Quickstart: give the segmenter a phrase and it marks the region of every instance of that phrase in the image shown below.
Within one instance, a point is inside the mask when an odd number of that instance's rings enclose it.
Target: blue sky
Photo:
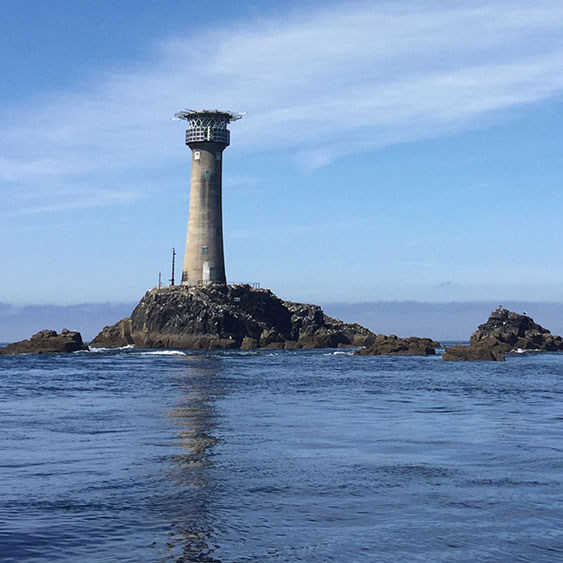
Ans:
[[[248,113],[231,125],[232,143],[224,157],[224,226],[227,275],[231,281],[257,281],[287,299],[321,302],[496,300],[563,301],[562,215],[563,5],[559,0],[462,2],[318,2],[66,1],[0,0],[0,195],[0,302],[69,304],[89,302],[132,302],[157,283],[159,270],[168,279],[171,248],[176,247],[182,262],[189,197],[189,150],[183,143],[185,124],[169,118],[182,108],[216,108]]]

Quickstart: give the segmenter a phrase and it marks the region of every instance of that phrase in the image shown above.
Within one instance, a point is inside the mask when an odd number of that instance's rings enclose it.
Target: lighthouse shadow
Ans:
[[[181,404],[169,412],[170,417],[177,430],[181,451],[172,457],[168,476],[174,483],[175,498],[170,501],[170,527],[167,545],[168,549],[163,560],[209,562],[220,563],[213,555],[216,546],[214,540],[217,523],[217,517],[214,512],[220,493],[218,481],[214,476],[214,449],[219,440],[213,434],[217,424],[216,399],[224,394],[218,375],[219,363],[216,358],[195,356],[186,358],[187,366],[178,382],[184,393]]]

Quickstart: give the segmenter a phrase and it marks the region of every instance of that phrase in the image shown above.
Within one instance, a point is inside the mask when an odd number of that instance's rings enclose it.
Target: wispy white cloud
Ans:
[[[92,77],[92,83],[62,95],[47,95],[34,101],[36,109],[31,115],[27,107],[9,108],[0,131],[0,180],[11,186],[53,181],[61,183],[106,171],[160,166],[170,161],[171,148],[181,143],[177,124],[166,122],[173,112],[185,107],[212,107],[248,111],[247,117],[233,126],[237,151],[291,149],[312,168],[325,165],[340,155],[463,129],[505,111],[560,95],[563,90],[563,5],[559,0],[515,1],[491,0],[463,5],[448,2],[348,3],[311,11],[295,12],[285,19],[251,21],[197,36],[177,37],[158,44],[151,60],[130,70]],[[69,203],[62,201],[41,207],[44,211],[68,208]],[[98,202],[96,197],[82,199],[84,206]],[[121,200],[109,197],[106,204]]]
[[[140,197],[139,193],[122,191],[116,192],[101,189],[103,190],[95,190],[93,195],[85,196],[76,196],[64,200],[60,199],[55,203],[47,203],[36,205],[21,207],[14,213],[17,215],[31,215],[61,211],[65,211],[109,206],[128,203],[138,200]]]

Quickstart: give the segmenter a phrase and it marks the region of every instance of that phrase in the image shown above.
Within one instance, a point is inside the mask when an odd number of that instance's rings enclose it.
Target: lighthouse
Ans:
[[[230,132],[227,127],[230,122],[241,118],[242,114],[216,110],[187,110],[175,114],[175,118],[187,120],[186,143],[192,151],[191,181],[188,225],[181,284],[188,285],[202,285],[210,283],[226,284],[223,242],[222,213],[222,169],[223,151],[230,143]]]

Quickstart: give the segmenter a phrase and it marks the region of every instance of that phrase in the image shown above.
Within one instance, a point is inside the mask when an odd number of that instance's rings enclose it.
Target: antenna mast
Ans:
[[[174,247],[172,250],[172,269],[170,283],[171,281],[171,286],[174,286],[175,284],[175,260],[176,252]]]

